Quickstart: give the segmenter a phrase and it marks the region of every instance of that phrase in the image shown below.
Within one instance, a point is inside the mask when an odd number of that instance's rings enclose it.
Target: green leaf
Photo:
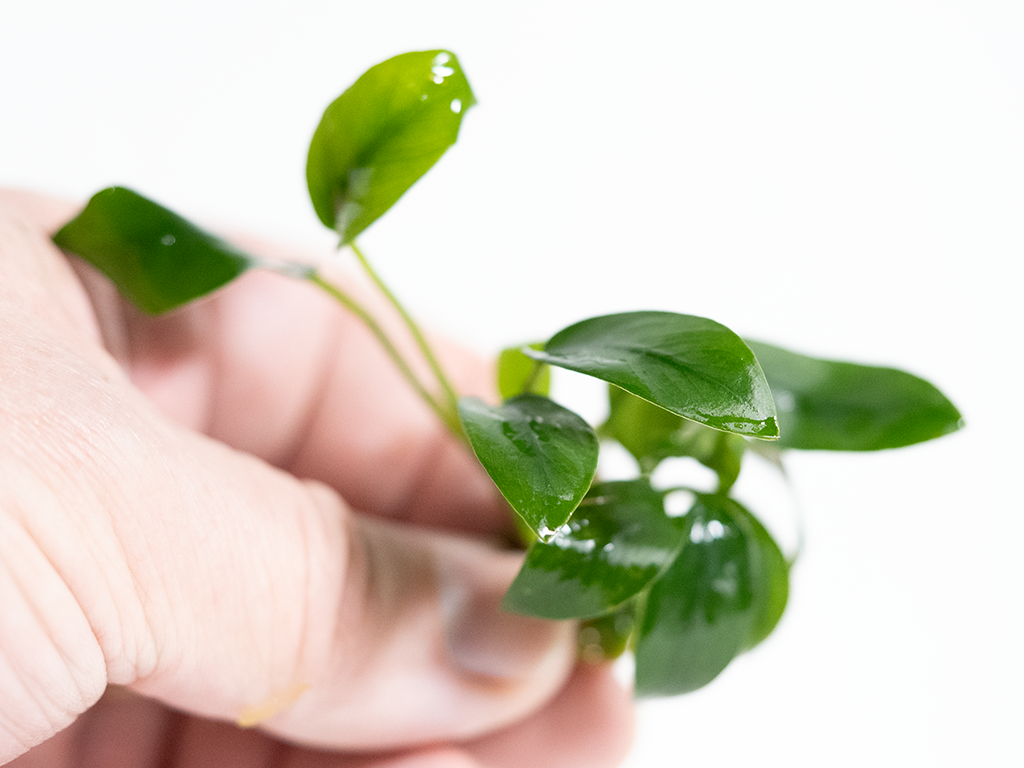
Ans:
[[[146,312],[153,314],[163,313],[217,289],[258,264],[257,260],[154,202],[126,188],[112,187],[95,193],[81,213],[59,230],[53,238],[57,245],[91,263],[111,279],[122,294]]]
[[[568,523],[547,542],[535,542],[530,549],[523,566],[504,598],[503,608],[518,613],[550,619],[586,618],[599,616],[613,610],[640,592],[672,561],[682,541],[682,530],[664,512],[664,494],[653,489],[646,480],[596,483]]]
[[[599,436],[618,440],[636,459],[643,473],[650,474],[663,459],[671,457],[692,457],[716,472],[719,478],[719,493],[725,494],[738,478],[747,441],[740,436],[712,429],[683,418],[613,385],[609,387],[609,417],[599,430]]]
[[[700,495],[692,509],[680,520],[684,527],[684,542],[678,556],[669,568],[650,588],[638,625],[636,647],[636,696],[673,695],[695,690],[710,682],[741,652],[751,637],[762,606],[755,593],[760,553],[746,517],[737,512],[736,503],[724,496]]]
[[[526,356],[520,346],[504,349],[499,356],[497,366],[497,376],[499,393],[504,400],[525,393],[548,395],[550,387],[550,368]],[[534,344],[529,346],[534,349],[541,349],[543,344]]]
[[[464,113],[477,102],[454,54],[442,49],[401,54],[371,68],[327,108],[310,144],[307,166],[307,183],[314,208],[322,223],[338,232],[345,245],[383,214],[455,143]]]
[[[753,574],[756,605],[755,618],[743,650],[752,649],[770,635],[783,615],[789,597],[789,564],[777,543],[760,521],[748,510],[735,502],[732,510],[737,519],[744,520],[759,551],[758,566]]]
[[[595,474],[598,457],[598,442],[593,430],[580,416],[545,397],[537,395],[522,395],[494,408],[476,398],[464,397],[459,402],[459,413],[464,430],[477,457],[504,497],[541,540],[548,540],[567,521],[588,490]]]
[[[896,369],[822,360],[791,352],[769,344],[750,342],[751,346],[764,370],[775,397],[782,434],[779,447],[796,449],[863,451],[900,447],[936,438],[959,429],[963,424],[961,415],[954,405],[930,383],[908,373]]]
[[[685,424],[699,425],[613,385],[609,385],[609,418],[598,430],[600,436],[614,439],[630,452],[637,461],[642,472],[649,474],[664,458],[680,455],[673,439]]]
[[[578,634],[579,657],[584,661],[595,663],[602,663],[614,660],[627,650],[635,625],[635,599],[631,599],[611,613],[582,621]]]
[[[753,354],[740,338],[726,327],[705,318],[662,312],[646,311],[590,318],[564,329],[550,339],[542,352],[525,349],[525,353],[535,359],[602,379],[679,415],[722,431],[764,438],[778,437],[775,409],[768,386]]]

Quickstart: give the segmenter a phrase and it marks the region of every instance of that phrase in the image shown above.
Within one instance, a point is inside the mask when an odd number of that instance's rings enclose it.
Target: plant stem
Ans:
[[[533,360],[533,365],[522,387],[522,391],[525,395],[531,393],[545,364],[537,360]]]
[[[465,440],[456,409],[451,407],[446,408],[431,394],[419,379],[386,332],[373,316],[356,300],[337,286],[326,280],[317,271],[310,271],[305,277],[330,295],[362,321],[397,367],[402,375],[418,395],[435,413],[452,434],[461,440]]]
[[[357,244],[353,241],[348,244],[357,258],[360,264],[377,287],[401,317],[434,375],[441,389],[449,411],[457,415],[458,395],[444,371],[437,357],[419,326],[397,298],[385,284]],[[461,434],[461,426],[458,433]]]

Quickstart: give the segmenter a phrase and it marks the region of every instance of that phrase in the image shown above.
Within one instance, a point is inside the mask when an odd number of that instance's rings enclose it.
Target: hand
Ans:
[[[0,764],[62,766],[161,765],[415,767],[615,765],[628,747],[632,720],[628,698],[603,667],[575,666],[574,627],[502,613],[497,605],[521,558],[493,544],[508,533],[506,513],[473,460],[436,425],[357,323],[306,285],[262,273],[249,275],[218,295],[164,318],[144,318],[122,303],[103,279],[53,246],[48,236],[75,208],[25,194],[0,194]],[[443,352],[464,391],[489,395],[486,368],[455,348]]]

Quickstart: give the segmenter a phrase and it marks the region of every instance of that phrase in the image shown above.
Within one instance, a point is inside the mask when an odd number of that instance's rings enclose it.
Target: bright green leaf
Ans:
[[[669,569],[650,587],[638,624],[636,647],[636,696],[673,695],[692,691],[710,682],[741,652],[750,638],[761,607],[755,593],[760,552],[746,518],[737,512],[735,502],[723,496],[700,495],[693,507],[682,519],[685,543]]]
[[[538,360],[602,379],[679,415],[722,431],[771,439],[778,436],[775,409],[768,386],[753,354],[738,336],[722,325],[704,318],[665,312],[646,311],[603,316],[585,320],[560,331],[547,342],[543,351],[523,350],[526,354]]]
[[[751,346],[764,370],[775,397],[781,430],[780,447],[798,449],[863,451],[900,447],[936,438],[959,429],[962,425],[961,415],[953,404],[930,383],[908,373],[896,369],[822,360],[794,353],[768,344],[751,342]]]
[[[716,472],[719,477],[718,493],[726,493],[738,477],[747,441],[740,436],[712,429],[683,418],[612,385],[609,388],[609,417],[599,430],[599,435],[616,440],[626,448],[636,459],[643,473],[650,474],[663,459],[671,457],[692,457]]]
[[[401,54],[371,68],[327,108],[310,144],[307,166],[307,182],[312,202],[320,221],[340,234],[343,244],[349,242],[384,213],[456,142],[463,115],[476,101],[455,55],[442,49]]]
[[[255,259],[154,202],[128,189],[113,186],[95,194],[81,213],[61,228],[52,238],[57,245],[91,263],[111,279],[122,294],[147,313],[156,314],[165,312],[219,288],[258,263]]]
[[[464,430],[477,457],[508,502],[541,540],[550,539],[569,518],[588,490],[595,474],[598,456],[598,442],[592,428],[578,415],[539,395],[522,395],[494,408],[476,398],[464,397],[459,402],[459,413]]]
[[[673,439],[685,424],[699,425],[613,385],[608,385],[609,415],[607,420],[599,429],[599,435],[616,440],[636,459],[642,472],[648,474],[665,458],[678,455]]]
[[[504,400],[525,393],[547,395],[550,388],[550,368],[526,356],[520,346],[504,349],[499,356],[497,366],[497,376],[499,393]],[[542,344],[529,345],[534,349],[542,349]]]
[[[587,618],[608,613],[644,589],[672,560],[682,540],[682,531],[664,512],[664,494],[652,489],[646,480],[600,483],[593,487],[567,524],[548,541],[534,543],[528,552],[525,563],[504,598],[503,607],[514,612],[550,619]]]

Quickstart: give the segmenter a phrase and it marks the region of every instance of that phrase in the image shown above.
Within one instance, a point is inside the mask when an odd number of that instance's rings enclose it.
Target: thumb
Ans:
[[[540,706],[564,683],[574,660],[573,628],[501,612],[499,602],[518,565],[519,557],[469,539],[409,528],[352,514],[330,489],[316,484],[301,484],[255,461],[241,461],[236,478],[219,477],[217,496],[193,508],[205,515],[216,509],[216,533],[196,543],[186,562],[179,549],[175,606],[165,614],[163,631],[151,621],[152,647],[161,647],[150,669],[132,685],[137,690],[194,713],[256,726],[307,745],[361,750],[399,747],[428,741],[461,739],[487,732],[518,719]]]
[[[488,732],[537,708],[562,685],[573,663],[572,626],[501,614],[497,602],[517,566],[517,557],[468,539],[363,520],[324,485],[303,483],[255,458],[168,422],[130,383],[79,316],[53,310],[76,290],[58,253],[22,225],[0,229],[0,338],[5,339],[0,367],[0,763],[47,738],[95,702],[108,682],[126,685],[190,713],[251,725],[311,746],[370,749],[465,738]]]
[[[47,455],[57,455],[61,470],[41,477],[39,456],[18,467],[8,490],[14,526],[24,535],[7,537],[8,545],[37,549],[36,567],[53,569],[45,581],[69,596],[62,615],[46,622],[58,651],[53,660],[82,658],[88,648],[102,658],[103,682],[119,683],[189,713],[256,726],[306,745],[366,750],[477,736],[514,721],[539,707],[563,684],[573,663],[573,627],[502,613],[498,604],[520,558],[473,540],[360,517],[324,485],[300,482],[254,458],[158,420],[140,419],[109,393],[94,422],[84,417],[75,426],[89,451],[66,462],[60,452],[81,450],[58,428],[31,442]],[[45,580],[17,579],[32,606],[46,604],[48,592],[34,592]],[[78,713],[92,702],[70,699],[71,710],[44,718],[51,723]]]

